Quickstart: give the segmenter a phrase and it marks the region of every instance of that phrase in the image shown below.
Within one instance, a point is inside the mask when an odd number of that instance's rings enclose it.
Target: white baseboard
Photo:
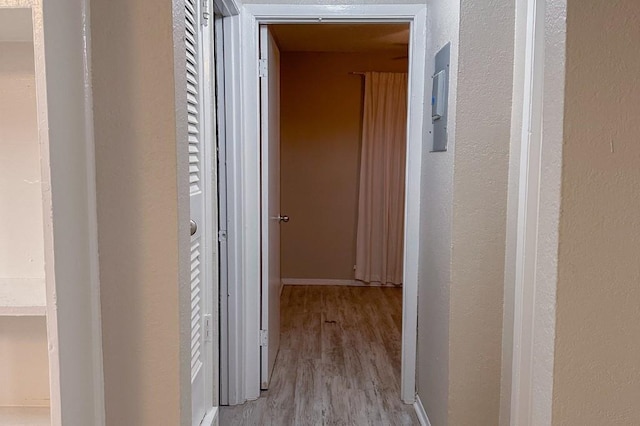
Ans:
[[[429,419],[422,403],[419,396],[417,394],[416,396],[416,400],[414,403],[414,408],[417,416],[421,425],[422,426],[431,426]]]
[[[370,284],[355,280],[326,279],[293,278],[282,278],[282,285],[290,285],[294,286],[298,285],[317,286],[345,286],[368,287],[379,287],[384,285],[377,283],[372,283]]]
[[[219,408],[217,407],[213,407],[206,415],[204,419],[202,420],[201,425],[202,426],[216,426],[219,424],[218,419],[218,414]]]

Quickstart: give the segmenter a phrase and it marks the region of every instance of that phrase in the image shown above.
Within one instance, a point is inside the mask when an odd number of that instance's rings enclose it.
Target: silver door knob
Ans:
[[[285,215],[279,215],[278,218],[279,222],[283,222],[285,223],[289,222],[290,219],[289,216]]]
[[[198,228],[197,224],[194,220],[190,220],[190,235],[192,236],[197,232],[197,228]]]

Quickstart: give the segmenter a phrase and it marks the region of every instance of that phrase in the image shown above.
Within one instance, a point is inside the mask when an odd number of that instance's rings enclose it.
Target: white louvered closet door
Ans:
[[[192,426],[199,426],[209,407],[207,385],[209,350],[207,343],[207,290],[206,245],[205,198],[207,181],[206,176],[206,149],[204,129],[204,118],[203,39],[200,0],[186,0],[186,71],[187,83],[186,92],[188,119],[188,135],[191,226],[190,262],[191,296],[191,375],[192,397]]]

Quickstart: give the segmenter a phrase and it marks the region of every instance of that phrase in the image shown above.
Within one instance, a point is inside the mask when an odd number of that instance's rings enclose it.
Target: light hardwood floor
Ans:
[[[269,388],[258,400],[234,407],[221,407],[220,426],[251,425],[295,426],[318,425],[419,425],[412,406],[403,404],[400,398],[401,331],[402,313],[402,292],[401,288],[312,286],[284,286],[281,303],[281,345]]]

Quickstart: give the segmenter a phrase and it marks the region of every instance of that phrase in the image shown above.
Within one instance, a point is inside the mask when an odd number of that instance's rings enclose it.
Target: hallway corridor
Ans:
[[[413,406],[403,404],[400,398],[402,288],[313,286],[284,286],[281,302],[282,340],[269,390],[259,399],[240,406],[221,408],[220,424],[224,426],[247,425],[299,426],[314,425],[418,425]]]

